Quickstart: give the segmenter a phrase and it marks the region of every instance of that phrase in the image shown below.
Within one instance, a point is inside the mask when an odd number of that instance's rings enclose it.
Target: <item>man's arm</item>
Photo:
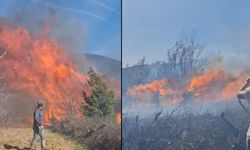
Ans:
[[[247,79],[246,82],[241,88],[237,96],[239,100],[240,99],[245,99],[246,97],[246,90],[245,92],[246,88],[248,88],[250,85],[250,79]]]
[[[241,91],[245,90],[248,86],[249,88],[250,83],[250,79],[247,79],[246,82],[240,90]]]
[[[247,82],[241,87],[240,91],[244,91],[249,85],[249,83]]]

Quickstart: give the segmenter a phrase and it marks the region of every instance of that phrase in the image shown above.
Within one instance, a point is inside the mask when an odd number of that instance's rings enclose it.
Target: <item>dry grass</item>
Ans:
[[[224,111],[224,115],[227,120],[223,119],[222,114],[218,113],[214,114],[208,112],[203,114],[186,112],[173,115],[174,114],[165,114],[160,116],[158,120],[154,121],[154,116],[141,117],[137,118],[133,116],[131,117],[127,117],[123,116],[123,149],[128,150],[132,149],[135,150],[156,150],[160,149],[173,150],[235,150],[241,150],[245,149],[245,139],[248,126],[250,123],[250,116],[241,109],[236,109],[229,111]]]
[[[66,119],[60,122],[55,121],[52,123],[51,130],[57,132],[70,136],[74,139],[80,143],[84,143],[85,146],[92,150],[120,150],[121,148],[121,126],[117,124],[115,118],[112,116],[109,116],[105,117],[87,117],[83,119],[76,118],[72,117],[66,117]]]
[[[4,146],[2,145],[6,144],[10,145],[14,147],[19,147],[19,149],[23,149],[28,147],[31,141],[33,134],[32,128],[0,128],[0,150],[4,150]],[[45,133],[46,147],[47,150],[80,150],[87,149],[69,139],[58,134],[45,129]],[[35,148],[36,149],[40,149],[40,141],[39,139],[36,143]]]

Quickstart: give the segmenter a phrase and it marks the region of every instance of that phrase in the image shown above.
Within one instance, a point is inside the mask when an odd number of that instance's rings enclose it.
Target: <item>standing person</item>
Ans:
[[[243,102],[242,104],[241,99],[243,99],[247,100],[248,105],[250,105],[250,78],[248,78],[245,83],[240,90],[239,94],[238,92],[238,96],[239,102],[240,104],[247,113],[249,113],[249,109],[243,105]],[[249,150],[250,149],[249,144],[250,146],[250,125],[249,123],[248,128],[246,135],[246,150]]]
[[[42,121],[43,117],[42,110],[43,110],[44,102],[39,100],[38,105],[35,109],[35,110],[33,114],[34,121],[33,126],[33,138],[30,145],[29,149],[32,150],[33,148],[38,135],[39,135],[41,144],[41,150],[44,150],[45,148],[44,130],[43,123],[43,119]]]

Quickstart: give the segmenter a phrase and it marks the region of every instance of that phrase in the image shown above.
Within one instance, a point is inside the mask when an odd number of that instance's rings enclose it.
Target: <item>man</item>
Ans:
[[[248,113],[249,113],[249,112],[248,108],[245,107],[241,101],[241,99],[243,99],[247,100],[248,105],[250,105],[250,79],[247,79],[246,82],[240,90],[237,96],[239,100],[239,102],[243,109]],[[246,136],[246,150],[250,149],[249,145],[250,143],[250,124],[249,124]]]
[[[39,135],[41,142],[40,140],[41,144],[41,150],[44,150],[45,146],[44,134],[43,131],[44,133],[43,129],[44,131],[43,123],[43,119],[42,121],[43,117],[42,110],[43,110],[44,102],[39,100],[38,105],[35,110],[33,114],[34,121],[33,126],[33,138],[30,145],[30,150],[34,149],[33,148],[38,135]]]

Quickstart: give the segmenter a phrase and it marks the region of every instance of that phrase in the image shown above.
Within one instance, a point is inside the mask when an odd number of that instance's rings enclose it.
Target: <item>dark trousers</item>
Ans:
[[[38,136],[40,137],[41,146],[41,150],[44,150],[45,148],[45,143],[44,134],[44,130],[38,127],[33,127],[33,138],[30,144],[30,147],[28,148],[33,149],[34,146]]]

